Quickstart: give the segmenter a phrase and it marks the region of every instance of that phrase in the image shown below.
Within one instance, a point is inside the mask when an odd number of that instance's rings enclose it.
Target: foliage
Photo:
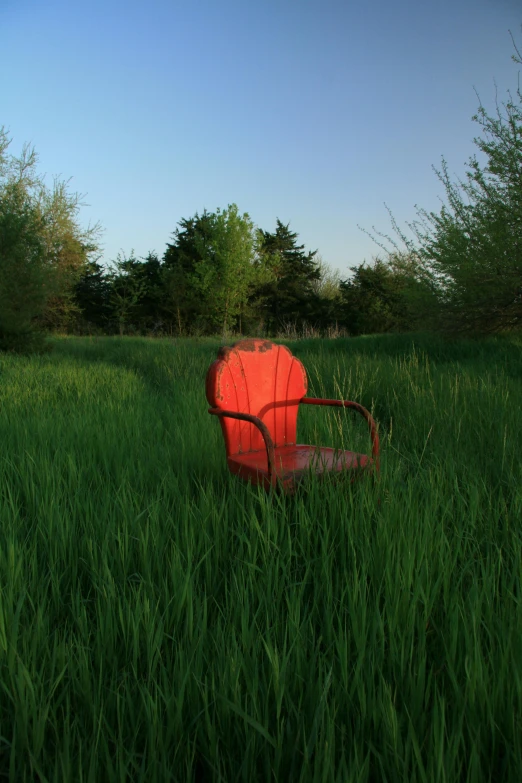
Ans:
[[[43,327],[60,328],[72,321],[79,311],[74,298],[73,289],[89,261],[98,250],[97,240],[100,230],[98,225],[84,229],[79,226],[78,215],[81,206],[80,195],[69,192],[68,183],[56,179],[51,190],[46,186],[42,177],[36,172],[37,156],[35,150],[25,145],[19,158],[6,154],[10,143],[5,128],[0,128],[0,201],[2,229],[0,257],[0,320],[5,340],[19,351],[39,341],[39,330]]]
[[[339,296],[339,288],[341,280],[341,276],[339,270],[334,270],[325,262],[320,254],[316,252],[315,258],[316,268],[320,275],[311,280],[310,285],[311,291],[316,295],[328,301],[335,301]]]
[[[112,311],[117,320],[120,336],[123,336],[130,319],[136,311],[138,303],[146,290],[146,284],[139,274],[140,262],[131,250],[131,255],[127,258],[124,253],[119,253],[108,276],[109,288],[109,300]]]
[[[56,179],[51,190],[43,186],[38,195],[40,208],[46,219],[44,237],[46,248],[46,265],[52,273],[53,289],[41,318],[41,323],[49,328],[57,330],[67,329],[81,313],[74,296],[75,286],[91,263],[97,259],[99,252],[98,239],[100,232],[99,225],[83,229],[79,223],[79,213],[83,203],[79,194],[69,192],[67,183]]]
[[[352,335],[393,332],[408,332],[421,328],[426,328],[426,306],[433,303],[429,288],[422,277],[418,261],[410,254],[395,253],[385,262],[377,258],[371,266],[362,265],[350,268],[354,274],[351,280],[344,280],[340,282],[342,322]]]
[[[130,258],[126,258],[124,253],[120,253],[110,275],[109,292],[110,308],[119,325],[121,335],[126,322],[131,318],[136,330],[145,332],[152,331],[162,324],[161,311],[162,299],[164,295],[161,272],[161,262],[156,253],[150,251],[144,259],[137,259],[131,250]]]
[[[224,212],[220,210],[209,216],[211,231],[211,241],[202,235],[197,236],[196,244],[200,260],[196,263],[191,279],[191,283],[200,296],[206,310],[209,327],[220,328],[224,336],[237,319],[240,318],[247,304],[249,291],[255,279],[254,258],[254,226],[247,212],[240,217],[236,204],[231,204]]]
[[[408,225],[417,238],[418,247],[392,222],[395,231],[419,262],[418,270],[424,292],[429,294],[430,309],[427,314],[436,328],[450,335],[468,334],[475,337],[522,328],[522,93],[518,87],[516,102],[508,90],[509,100],[500,106],[496,103],[497,117],[489,116],[482,104],[473,119],[482,126],[485,138],[475,138],[474,142],[487,158],[487,165],[482,168],[474,155],[467,164],[466,182],[451,183],[446,161],[442,158],[442,171],[434,170],[445,189],[448,203],[438,213],[417,209],[418,220]],[[520,52],[515,45],[514,63],[522,63]]]
[[[22,186],[16,182],[10,182],[5,185],[0,193],[0,350],[17,350],[30,349],[43,340],[33,326],[33,319],[42,312],[48,297],[49,280],[45,267],[45,247],[42,238],[42,217],[38,209],[31,202]]]
[[[108,329],[111,315],[111,310],[109,301],[110,293],[110,282],[104,269],[97,261],[93,260],[87,264],[83,273],[74,288],[74,298],[81,315],[77,320],[76,325],[81,333],[85,331],[92,332],[93,330],[104,331]]]
[[[162,322],[160,310],[163,292],[161,274],[161,262],[158,256],[155,252],[150,251],[137,268],[137,274],[143,285],[143,292],[139,299],[138,318],[141,322],[146,330],[153,330],[159,327]]]
[[[318,276],[311,279],[305,312],[306,318],[306,323],[302,323],[302,329],[313,329],[317,332],[324,334],[337,331],[343,318],[341,290],[340,291],[341,276],[340,272],[331,268],[317,253],[314,257]]]
[[[260,229],[257,236],[257,248],[260,259],[260,266],[269,271],[269,281],[260,285],[257,294],[264,300],[263,313],[265,317],[268,332],[272,332],[289,320],[301,323],[312,314],[314,295],[312,284],[320,279],[322,273],[314,259],[317,251],[304,253],[304,245],[297,245],[297,233],[289,231],[289,224],[285,225],[278,218],[276,222],[276,231],[272,233]]]
[[[0,322],[3,338],[22,344],[36,328],[73,331],[107,331],[204,335],[236,333],[275,335],[284,332],[325,334],[345,328],[353,335],[380,332],[405,332],[424,328],[450,335],[480,336],[522,328],[522,92],[517,88],[517,100],[511,97],[490,117],[481,104],[473,120],[479,123],[485,136],[474,140],[488,162],[483,168],[475,157],[469,159],[465,182],[452,183],[445,158],[437,175],[445,189],[447,200],[438,214],[417,208],[418,220],[408,225],[416,239],[407,239],[390,214],[394,230],[405,244],[405,251],[384,234],[376,233],[392,242],[391,251],[376,240],[388,257],[351,268],[352,278],[344,281],[316,254],[297,244],[298,235],[278,219],[273,233],[255,227],[247,212],[241,216],[235,204],[180,221],[162,257],[150,251],[146,258],[119,256],[113,268],[105,273],[98,263],[97,226],[84,230],[78,225],[79,196],[69,193],[67,183],[58,181],[48,190],[36,172],[36,153],[26,146],[19,160],[5,154],[9,143],[4,130],[0,131],[0,195],[2,243],[0,254]],[[515,44],[514,63],[522,63],[522,57]]]
[[[163,265],[161,275],[164,294],[162,301],[162,310],[172,330],[173,324],[179,336],[205,324],[205,308],[194,285],[196,265],[202,261],[201,249],[211,245],[213,240],[214,217],[205,210],[201,216],[196,212],[194,217],[188,219],[182,218],[173,234],[173,242],[169,243],[163,257]]]

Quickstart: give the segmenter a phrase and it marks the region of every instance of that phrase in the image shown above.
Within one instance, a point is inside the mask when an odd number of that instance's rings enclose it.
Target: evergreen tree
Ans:
[[[110,283],[104,270],[98,262],[93,260],[87,266],[82,276],[75,286],[74,293],[74,298],[80,312],[80,316],[77,322],[77,327],[83,332],[84,330],[90,333],[93,329],[103,331],[109,328],[111,312],[109,301],[110,291]]]
[[[257,293],[264,301],[263,309],[267,323],[268,332],[272,332],[280,328],[288,321],[301,324],[310,317],[310,308],[313,298],[313,282],[320,279],[320,269],[314,259],[317,251],[304,253],[304,245],[297,245],[297,233],[289,231],[289,224],[285,225],[277,218],[275,234],[260,230],[258,234],[258,251],[261,265],[268,268],[271,274],[271,281],[260,285]]]
[[[372,266],[361,265],[350,269],[355,275],[349,280],[340,281],[343,316],[341,321],[352,335],[392,332],[403,332],[410,331],[412,327],[412,315],[405,295],[406,279],[401,273],[379,259],[375,259]]]
[[[162,324],[161,304],[164,292],[163,287],[161,269],[162,265],[156,253],[150,251],[144,259],[134,261],[129,271],[139,286],[140,294],[135,306],[133,316],[138,328],[142,333],[159,328]]]
[[[173,235],[173,242],[169,243],[163,257],[161,276],[163,290],[162,309],[166,320],[179,335],[202,326],[205,319],[205,309],[199,293],[194,285],[194,277],[197,264],[204,260],[206,247],[211,246],[214,235],[214,227],[212,215],[205,210],[201,216],[196,213],[194,217],[181,220]]]
[[[112,314],[118,325],[119,333],[122,337],[132,320],[137,314],[138,304],[145,291],[145,285],[139,274],[140,262],[135,258],[133,250],[128,258],[123,253],[119,253],[108,276],[109,288],[109,298]]]

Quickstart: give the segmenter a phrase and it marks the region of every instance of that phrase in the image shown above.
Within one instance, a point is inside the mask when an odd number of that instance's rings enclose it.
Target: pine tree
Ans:
[[[265,303],[263,308],[267,322],[267,332],[272,332],[280,328],[289,321],[300,325],[306,320],[311,302],[314,297],[313,282],[319,280],[321,275],[319,266],[314,259],[317,251],[304,253],[304,245],[297,245],[298,234],[290,231],[289,224],[285,225],[277,218],[276,231],[272,233],[261,230],[258,233],[258,251],[260,258],[260,263],[268,268],[272,275],[272,280],[259,287],[257,294],[264,299]]]

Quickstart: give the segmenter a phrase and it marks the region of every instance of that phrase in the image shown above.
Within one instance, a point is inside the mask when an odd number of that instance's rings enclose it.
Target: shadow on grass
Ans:
[[[427,333],[385,334],[350,338],[289,340],[277,339],[277,343],[286,345],[299,358],[316,352],[323,356],[333,357],[359,356],[395,358],[407,358],[414,353],[424,355],[431,362],[438,364],[480,364],[490,369],[494,365],[501,367],[510,378],[522,379],[522,335],[504,335],[477,340],[468,339],[450,340]],[[136,371],[144,381],[153,385],[156,390],[168,384],[173,379],[166,364],[162,366],[158,360],[158,351],[167,363],[172,355],[178,366],[178,375],[183,377],[185,371],[194,370],[196,365],[200,365],[203,385],[205,371],[216,358],[218,348],[223,342],[222,338],[176,338],[110,337],[86,338],[51,338],[55,353],[84,361],[107,362]],[[154,350],[148,350],[152,343]]]
[[[216,358],[221,339],[166,339],[104,337],[100,338],[54,338],[55,351],[43,360],[57,363],[62,357],[82,363],[110,364],[135,372],[153,394],[167,400],[168,407],[179,405],[180,394],[191,402],[189,407],[195,421],[196,443],[205,443],[210,455],[206,456],[197,451],[193,455],[186,452],[184,458],[191,477],[191,489],[195,493],[198,481],[208,482],[210,476],[214,476],[217,491],[223,488],[223,478],[227,473],[221,433],[212,431],[207,420],[207,402],[205,396],[205,376],[209,366]],[[408,335],[373,335],[368,337],[327,340],[277,341],[285,344],[307,365],[314,354],[333,359],[337,356],[400,357],[423,354],[433,363],[474,365],[479,374],[483,371],[491,372],[495,367],[513,379],[522,379],[522,336],[488,338],[483,341],[464,340],[448,342],[439,337],[420,333]],[[384,388],[378,389],[374,402],[374,415],[379,425],[383,445],[392,420],[396,415],[395,408]],[[498,487],[504,480],[497,462],[485,466],[481,461],[480,472],[490,487]],[[417,472],[417,464],[412,453],[412,465],[407,458],[404,465],[404,478]],[[466,474],[465,466],[459,461],[455,467],[458,473]],[[170,417],[165,410],[165,428],[170,426]],[[431,443],[423,460],[429,464]]]
[[[407,358],[414,353],[426,356],[428,361],[438,364],[481,364],[487,367],[494,365],[500,366],[511,378],[522,379],[522,333],[485,338],[480,340],[466,339],[449,340],[437,335],[426,333],[413,333],[411,334],[393,334],[371,335],[353,338],[341,338],[334,340],[314,340],[284,341],[296,356],[318,349],[321,354],[334,357],[342,355],[395,358]]]

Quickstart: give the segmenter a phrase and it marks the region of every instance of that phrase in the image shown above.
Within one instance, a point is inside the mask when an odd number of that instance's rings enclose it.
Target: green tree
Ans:
[[[416,270],[417,294],[421,291],[430,308],[425,314],[434,327],[452,336],[463,334],[478,336],[522,328],[522,95],[518,87],[516,101],[508,90],[509,100],[501,105],[496,104],[497,117],[488,115],[482,104],[473,119],[481,125],[486,138],[475,138],[474,142],[487,158],[487,166],[481,167],[475,155],[468,161],[465,181],[451,182],[446,163],[442,158],[442,171],[435,170],[446,191],[447,202],[438,213],[417,209],[418,220],[408,225],[416,237],[418,246],[398,228],[392,216],[393,228],[406,245],[408,252],[418,260]],[[516,52],[512,61],[522,64],[522,57],[511,35]],[[399,247],[392,241],[396,252]]]
[[[10,141],[3,126],[0,130],[0,350],[28,350],[42,344],[42,337],[34,327],[33,320],[42,310],[48,295],[49,281],[45,269],[44,218],[27,191],[33,185],[35,154],[25,147],[19,160],[7,154]]]
[[[9,182],[0,193],[0,350],[31,350],[43,347],[43,336],[34,326],[34,319],[42,312],[49,294],[49,277],[45,268],[45,247],[42,237],[42,217],[38,209],[30,201],[23,188],[17,182]]]
[[[312,281],[310,286],[312,294],[310,301],[311,320],[324,332],[333,327],[338,327],[343,317],[341,292],[340,288],[341,278],[339,270],[333,270],[318,254],[315,258],[320,277]]]
[[[74,300],[80,312],[77,322],[77,327],[83,332],[84,330],[90,333],[94,330],[107,330],[111,314],[109,299],[110,295],[110,283],[104,269],[97,261],[93,260],[88,265],[74,288]]]
[[[138,302],[145,291],[145,284],[136,272],[140,262],[134,257],[134,250],[127,259],[124,253],[119,253],[108,275],[108,279],[110,287],[109,300],[113,314],[117,320],[120,336],[123,336],[132,316],[136,314]]]
[[[316,253],[315,260],[319,274],[318,278],[312,280],[310,287],[314,293],[324,299],[333,300],[338,297],[341,278],[340,270],[334,270],[323,260],[322,256]]]
[[[55,180],[53,188],[47,188],[42,177],[36,172],[37,156],[33,148],[25,145],[19,158],[6,153],[10,143],[5,128],[0,128],[0,204],[2,228],[0,259],[1,320],[4,346],[9,343],[20,350],[41,341],[41,327],[56,326],[63,320],[69,321],[77,309],[71,291],[89,260],[97,251],[97,240],[100,230],[98,225],[82,230],[77,217],[81,206],[80,196],[69,192],[68,183]]]
[[[238,327],[242,330],[245,320],[253,318],[254,308],[250,300],[252,292],[258,281],[266,279],[266,274],[256,263],[254,226],[247,213],[240,215],[236,204],[231,204],[224,210],[218,209],[213,213],[204,212],[191,218],[181,220],[173,236],[174,241],[168,245],[163,258],[162,278],[164,294],[162,308],[178,333],[182,334],[191,331],[201,331],[213,335],[217,330],[225,334]]]
[[[380,333],[395,331],[403,332],[412,329],[411,313],[404,296],[405,279],[380,259],[375,259],[373,265],[369,266],[363,264],[358,267],[350,267],[354,275],[350,280],[341,281],[340,288],[344,312],[343,323],[353,335]]]
[[[193,286],[200,294],[206,306],[209,320],[214,327],[220,328],[225,338],[233,325],[239,320],[247,305],[250,290],[256,274],[253,266],[254,256],[254,226],[247,212],[241,216],[236,205],[232,204],[222,211],[218,209],[212,216],[212,234],[210,240],[200,235],[197,239],[197,245],[201,260],[196,263],[192,279]]]
[[[74,296],[75,286],[91,263],[99,254],[98,238],[100,233],[99,224],[85,229],[80,226],[79,215],[83,203],[80,195],[69,191],[67,182],[55,179],[52,189],[41,187],[38,194],[39,207],[45,217],[45,230],[43,235],[46,248],[46,264],[52,274],[53,288],[39,321],[45,328],[65,330],[71,328],[81,313]]]
[[[196,265],[205,259],[202,250],[213,241],[214,229],[214,218],[205,210],[201,216],[196,213],[194,217],[181,220],[173,235],[173,241],[169,243],[163,257],[161,276],[163,292],[161,308],[167,322],[181,335],[201,326],[205,326],[205,306],[194,283]]]
[[[133,259],[132,265],[128,266],[128,271],[132,276],[136,290],[139,290],[139,296],[133,308],[133,317],[141,332],[153,330],[162,324],[162,319],[160,310],[163,293],[163,287],[161,273],[161,263],[156,253],[150,251],[144,259]]]
[[[261,258],[261,265],[269,274],[269,281],[260,286],[257,293],[264,302],[263,310],[267,323],[267,330],[272,333],[289,321],[301,324],[310,317],[310,306],[313,299],[313,282],[320,279],[321,273],[314,259],[317,251],[304,253],[304,245],[297,245],[297,233],[289,231],[289,224],[285,225],[277,218],[275,233],[259,230],[257,243],[258,253]]]

